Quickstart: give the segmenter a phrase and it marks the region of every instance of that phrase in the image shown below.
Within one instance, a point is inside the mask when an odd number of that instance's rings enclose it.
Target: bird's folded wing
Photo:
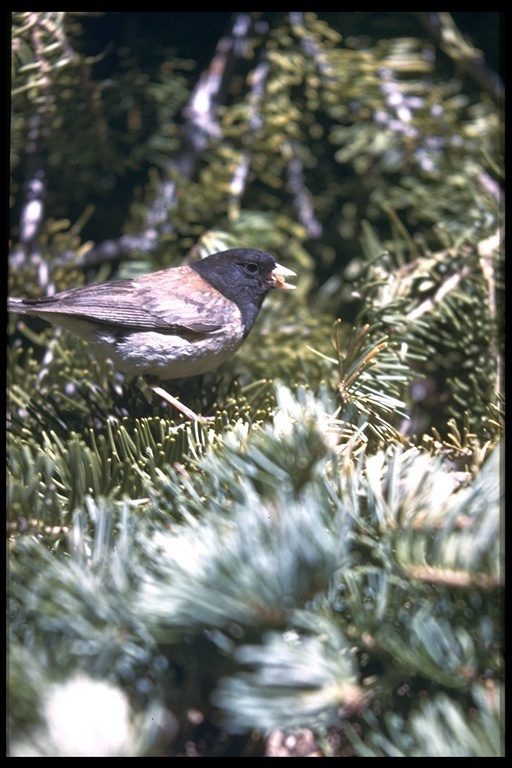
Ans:
[[[114,326],[120,329],[156,330],[170,333],[184,331],[209,334],[219,330],[232,320],[234,312],[239,311],[214,289],[203,282],[199,285],[191,286],[180,273],[181,269],[172,269],[163,279],[158,287],[153,282],[138,278],[91,285],[66,291],[51,297],[18,300],[10,304],[10,310],[45,316],[45,314],[60,315],[73,316]]]

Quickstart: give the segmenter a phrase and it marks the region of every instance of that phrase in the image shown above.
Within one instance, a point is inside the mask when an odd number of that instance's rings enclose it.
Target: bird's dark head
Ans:
[[[254,323],[263,301],[268,292],[273,289],[294,289],[294,286],[286,282],[286,277],[295,275],[295,273],[277,263],[273,256],[268,253],[252,249],[239,248],[212,254],[200,261],[190,265],[198,274],[226,297],[236,303],[242,314],[246,335]]]

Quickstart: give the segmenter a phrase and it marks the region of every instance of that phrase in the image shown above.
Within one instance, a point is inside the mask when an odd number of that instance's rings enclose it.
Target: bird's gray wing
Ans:
[[[113,281],[109,283],[95,284],[68,290],[50,297],[31,299],[14,299],[8,303],[11,311],[44,316],[51,315],[54,323],[58,315],[73,316],[114,326],[118,328],[132,328],[172,332],[189,331],[208,334],[217,331],[230,321],[236,308],[217,291],[200,279],[194,271],[185,266],[159,272],[133,279]]]

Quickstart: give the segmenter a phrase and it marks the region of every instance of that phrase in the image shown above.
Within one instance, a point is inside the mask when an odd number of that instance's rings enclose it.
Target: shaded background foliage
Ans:
[[[96,205],[94,215],[83,227],[83,237],[97,242],[118,236],[128,216],[134,187],[146,185],[149,167],[156,165],[165,166],[178,143],[176,132],[183,118],[180,112],[185,103],[190,88],[212,57],[219,38],[229,30],[231,13],[212,13],[206,23],[202,12],[181,12],[164,16],[159,12],[110,12],[93,14],[71,14],[63,21],[73,34],[73,45],[78,53],[91,59],[89,80],[81,83],[84,102],[77,105],[76,92],[70,89],[59,106],[59,120],[52,125],[52,131],[60,130],[45,168],[50,177],[48,192],[51,197],[53,217],[79,220],[88,204]],[[334,248],[342,267],[359,252],[358,220],[368,215],[365,182],[346,163],[336,164],[333,160],[334,151],[325,140],[313,144],[317,164],[307,177],[321,205],[331,210],[331,218],[351,204],[359,211],[357,220],[327,227],[326,210],[321,210],[325,230],[341,228],[345,249]],[[425,32],[418,14],[372,13],[322,13],[321,17],[358,50],[387,38],[410,37],[428,48],[432,39],[424,40]],[[453,18],[484,53],[486,65],[495,72],[499,67],[499,14],[456,12]],[[464,87],[463,101],[479,99],[479,87],[464,70],[437,48],[435,54],[436,77],[444,75],[455,92]],[[226,100],[228,105],[240,97],[244,87],[243,78],[251,66],[246,64],[235,76]],[[267,13],[262,22],[282,35],[283,14]],[[26,169],[15,162],[13,193],[22,185]],[[80,123],[71,123],[75,134],[70,134],[66,117],[77,121],[77,107],[84,113]],[[318,129],[328,128],[328,117],[322,104]],[[81,138],[80,152],[76,152],[76,134]],[[336,185],[330,194],[326,178]],[[348,106],[343,102],[337,107],[346,111]],[[374,205],[373,215],[383,217]],[[11,220],[15,226],[19,220],[14,214]],[[350,101],[350,94],[345,94],[344,102]],[[305,100],[301,93],[299,105]]]
[[[500,753],[501,601],[499,441],[503,431],[503,282],[501,252],[502,123],[503,89],[499,76],[499,13],[396,13],[14,12],[13,25],[9,286],[13,293],[36,295],[94,280],[137,274],[238,244],[268,249],[299,273],[299,289],[290,297],[272,296],[243,349],[216,374],[186,382],[181,393],[194,408],[217,414],[213,428],[175,424],[176,415],[88,352],[87,345],[61,330],[11,319],[8,358],[8,489],[10,672],[10,726],[15,754],[202,755],[487,755]],[[95,720],[95,701],[110,696],[120,716]],[[64,718],[78,697],[84,738]]]

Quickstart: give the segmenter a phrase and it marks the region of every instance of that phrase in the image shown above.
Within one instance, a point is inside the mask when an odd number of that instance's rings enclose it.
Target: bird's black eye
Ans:
[[[244,264],[244,270],[249,274],[253,275],[257,273],[258,273],[259,269],[258,268],[258,264],[249,262]]]

